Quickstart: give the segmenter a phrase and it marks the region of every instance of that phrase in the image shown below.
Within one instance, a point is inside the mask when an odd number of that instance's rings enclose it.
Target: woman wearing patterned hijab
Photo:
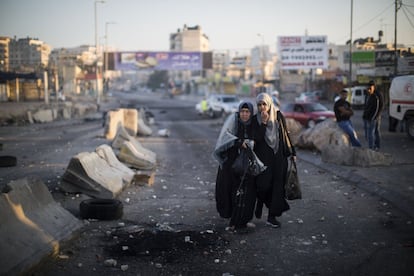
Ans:
[[[246,228],[248,222],[252,220],[256,201],[256,191],[254,183],[254,177],[248,174],[242,175],[238,174],[232,167],[236,158],[248,145],[250,141],[254,141],[253,128],[257,128],[257,122],[252,120],[254,111],[253,104],[249,102],[242,102],[239,106],[239,111],[234,114],[229,116],[223,126],[216,144],[213,156],[219,163],[218,173],[217,173],[215,194],[217,210],[221,217],[230,219],[229,226],[230,230],[237,230],[241,228]]]
[[[280,227],[280,222],[275,218],[280,216],[290,208],[285,197],[284,185],[287,176],[288,160],[289,155],[295,158],[296,154],[295,150],[290,140],[286,127],[286,123],[284,117],[277,107],[273,105],[272,97],[265,93],[260,93],[256,99],[258,111],[253,120],[257,121],[258,128],[254,130],[256,142],[255,147],[255,152],[258,157],[267,167],[265,171],[256,177],[257,204],[255,213],[257,218],[261,218],[263,203],[268,209],[268,213],[267,224],[273,227]]]

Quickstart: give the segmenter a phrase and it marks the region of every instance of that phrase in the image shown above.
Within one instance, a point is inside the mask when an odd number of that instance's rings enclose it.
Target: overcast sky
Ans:
[[[192,27],[198,24],[210,39],[210,50],[230,50],[243,52],[262,43],[262,38],[272,51],[276,50],[277,36],[294,35],[327,35],[328,41],[337,44],[344,44],[350,37],[351,11],[351,0],[207,0],[203,1],[195,0],[105,0],[105,3],[97,3],[98,34],[103,45],[106,26],[108,27],[108,44],[122,51],[132,50],[157,51],[169,51],[169,36],[185,25]],[[29,36],[43,41],[53,48],[74,47],[87,44],[95,45],[95,0],[0,0],[0,35],[21,38]],[[383,30],[384,34],[383,41],[394,43],[394,0],[353,0],[353,38],[378,37],[378,31]],[[414,47],[414,0],[402,0],[403,6],[398,13],[398,42]],[[106,24],[106,22],[115,22],[115,24]]]

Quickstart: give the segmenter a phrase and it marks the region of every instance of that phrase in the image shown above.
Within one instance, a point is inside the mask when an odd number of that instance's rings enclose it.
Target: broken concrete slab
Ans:
[[[83,193],[92,197],[105,199],[106,198],[114,198],[120,194],[124,187],[124,181],[122,172],[112,167],[102,158],[95,152],[82,152],[71,158],[68,167],[63,175],[60,187],[65,191],[71,193]]]
[[[156,164],[155,160],[148,154],[130,141],[125,141],[122,145],[119,152],[117,156],[120,161],[135,169],[148,170],[154,169]]]
[[[58,253],[60,242],[71,238],[74,232],[83,226],[82,222],[75,217],[55,201],[45,185],[41,180],[24,178],[15,181],[11,181],[2,192],[0,198],[0,275],[24,275],[41,261],[51,255]]]
[[[136,138],[132,136],[126,131],[124,127],[120,125],[118,128],[117,134],[116,135],[112,142],[112,148],[120,150],[125,142],[130,142],[135,149],[135,151],[139,152],[141,157],[141,155],[150,162],[155,164],[156,162],[156,154],[152,151],[144,147]]]
[[[122,175],[122,178],[124,182],[124,187],[126,187],[130,185],[133,181],[135,174],[135,172],[124,164],[119,161],[116,156],[113,150],[109,145],[105,144],[101,145],[95,149],[96,153],[102,158],[112,167],[118,170],[119,170]]]

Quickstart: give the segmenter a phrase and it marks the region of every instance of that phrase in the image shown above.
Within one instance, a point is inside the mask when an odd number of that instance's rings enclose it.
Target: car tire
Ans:
[[[414,119],[410,119],[406,121],[406,127],[405,125],[407,134],[411,139],[414,139]]]
[[[307,123],[307,127],[309,128],[313,128],[316,124],[317,123],[313,120],[309,120]]]
[[[213,110],[211,109],[209,109],[208,114],[208,115],[210,118],[214,118],[215,116],[215,114]]]
[[[17,165],[17,158],[14,156],[0,156],[0,167],[13,167]]]
[[[88,219],[109,220],[113,220],[120,219],[123,214],[123,205],[121,201],[114,199],[90,199],[80,202],[80,217],[83,219]]]

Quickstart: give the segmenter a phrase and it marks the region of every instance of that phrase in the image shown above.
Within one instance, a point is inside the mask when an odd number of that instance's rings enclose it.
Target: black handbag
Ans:
[[[285,186],[285,195],[286,199],[291,200],[302,199],[302,194],[298,176],[297,171],[296,162],[293,160],[291,160],[287,175]]]
[[[256,176],[263,172],[267,168],[250,147],[247,147],[247,149],[241,149],[239,154],[235,160],[232,166],[233,171],[237,174],[240,175],[248,174],[251,175]]]

